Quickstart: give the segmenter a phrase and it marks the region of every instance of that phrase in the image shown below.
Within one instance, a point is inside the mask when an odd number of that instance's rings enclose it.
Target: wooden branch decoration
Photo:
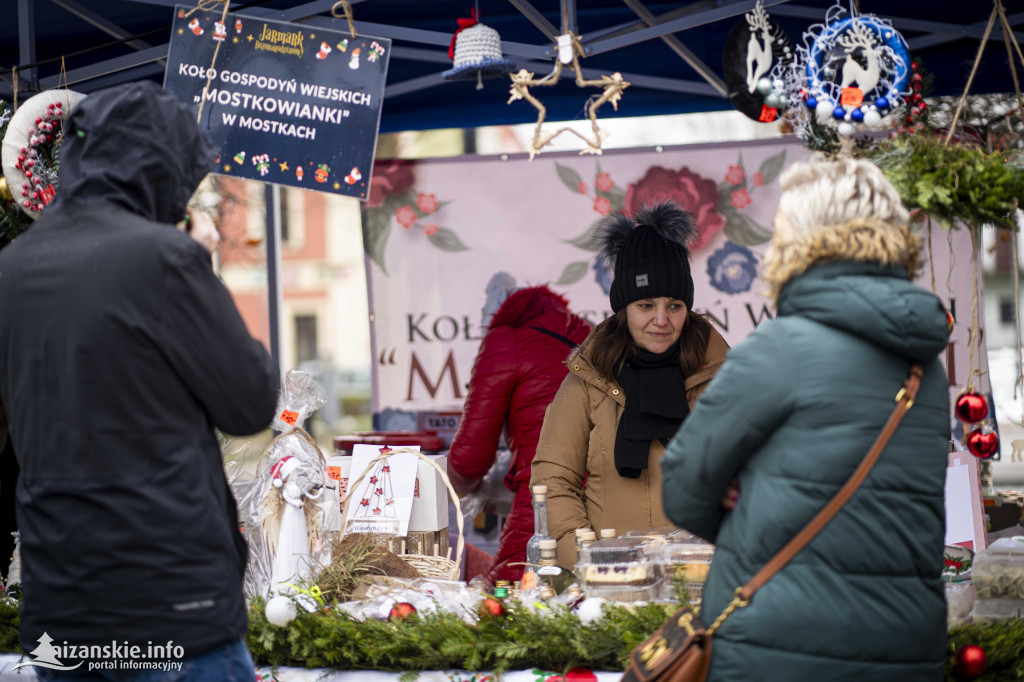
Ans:
[[[630,85],[617,71],[610,76],[606,75],[596,80],[587,80],[583,77],[579,63],[580,45],[576,36],[572,36],[574,46],[571,64],[577,87],[603,87],[603,94],[591,96],[586,105],[587,114],[590,121],[593,136],[589,138],[566,126],[552,133],[542,134],[542,128],[546,115],[546,108],[540,100],[530,92],[529,87],[555,85],[559,80],[563,70],[562,62],[556,60],[555,67],[552,73],[540,79],[535,79],[535,74],[524,69],[510,75],[512,82],[508,104],[520,99],[526,100],[538,110],[538,118],[530,148],[530,160],[562,133],[568,132],[580,138],[586,145],[580,154],[603,154],[601,145],[604,135],[597,122],[597,110],[609,101],[616,110],[624,89]]]

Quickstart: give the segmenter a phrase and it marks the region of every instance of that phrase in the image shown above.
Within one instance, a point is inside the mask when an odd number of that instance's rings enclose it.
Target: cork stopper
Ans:
[[[609,538],[613,538],[617,537],[616,531],[612,528],[605,528],[600,530],[600,537],[603,539]]]
[[[533,497],[534,501],[539,502],[546,502],[547,491],[548,489],[546,485],[535,485],[532,487]]]
[[[542,551],[546,549],[548,550],[555,551],[557,547],[557,541],[553,539],[544,539],[539,541],[539,547]]]

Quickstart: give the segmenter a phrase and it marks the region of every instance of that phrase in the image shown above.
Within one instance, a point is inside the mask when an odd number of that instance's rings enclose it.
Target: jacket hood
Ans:
[[[544,286],[538,286],[518,290],[510,294],[495,314],[488,328],[503,326],[519,327],[524,326],[547,312],[564,313],[566,322],[565,335],[574,338],[586,336],[590,330],[589,325],[581,318],[570,312],[567,299]]]
[[[195,113],[171,94],[152,82],[144,81],[100,91],[85,98],[70,114],[63,143],[58,203],[101,201],[116,203],[131,212],[157,222],[176,223],[184,217],[187,202],[203,177],[212,170],[217,150],[197,125]]]
[[[816,265],[786,284],[779,296],[778,310],[780,315],[798,315],[849,333],[917,361],[929,362],[946,348],[949,334],[946,312],[941,302],[934,294],[910,282],[904,267],[847,261]]]

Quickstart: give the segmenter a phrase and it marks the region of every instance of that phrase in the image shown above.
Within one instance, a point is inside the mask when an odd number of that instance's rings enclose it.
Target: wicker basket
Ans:
[[[360,476],[347,487],[349,491],[355,490],[376,463],[394,454],[411,453],[431,466],[439,473],[456,508],[456,521],[459,533],[455,559],[451,560],[451,547],[448,548],[448,557],[417,554],[401,554],[400,557],[415,568],[424,577],[451,580],[459,580],[461,563],[464,552],[464,524],[459,497],[452,486],[445,471],[430,459],[412,448],[399,447],[380,454],[371,461]],[[356,496],[349,494],[346,498],[342,514],[342,536],[347,535],[347,520],[349,503]]]

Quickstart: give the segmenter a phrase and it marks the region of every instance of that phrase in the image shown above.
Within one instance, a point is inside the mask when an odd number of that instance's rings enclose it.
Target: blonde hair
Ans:
[[[767,295],[775,306],[784,284],[816,264],[842,260],[848,260],[905,266],[911,279],[920,271],[920,239],[908,230],[909,215],[894,187],[874,164],[863,160],[844,159],[838,161],[800,162],[793,165],[780,179],[782,190],[778,211],[790,229],[777,229],[762,264],[762,277],[767,286]]]

